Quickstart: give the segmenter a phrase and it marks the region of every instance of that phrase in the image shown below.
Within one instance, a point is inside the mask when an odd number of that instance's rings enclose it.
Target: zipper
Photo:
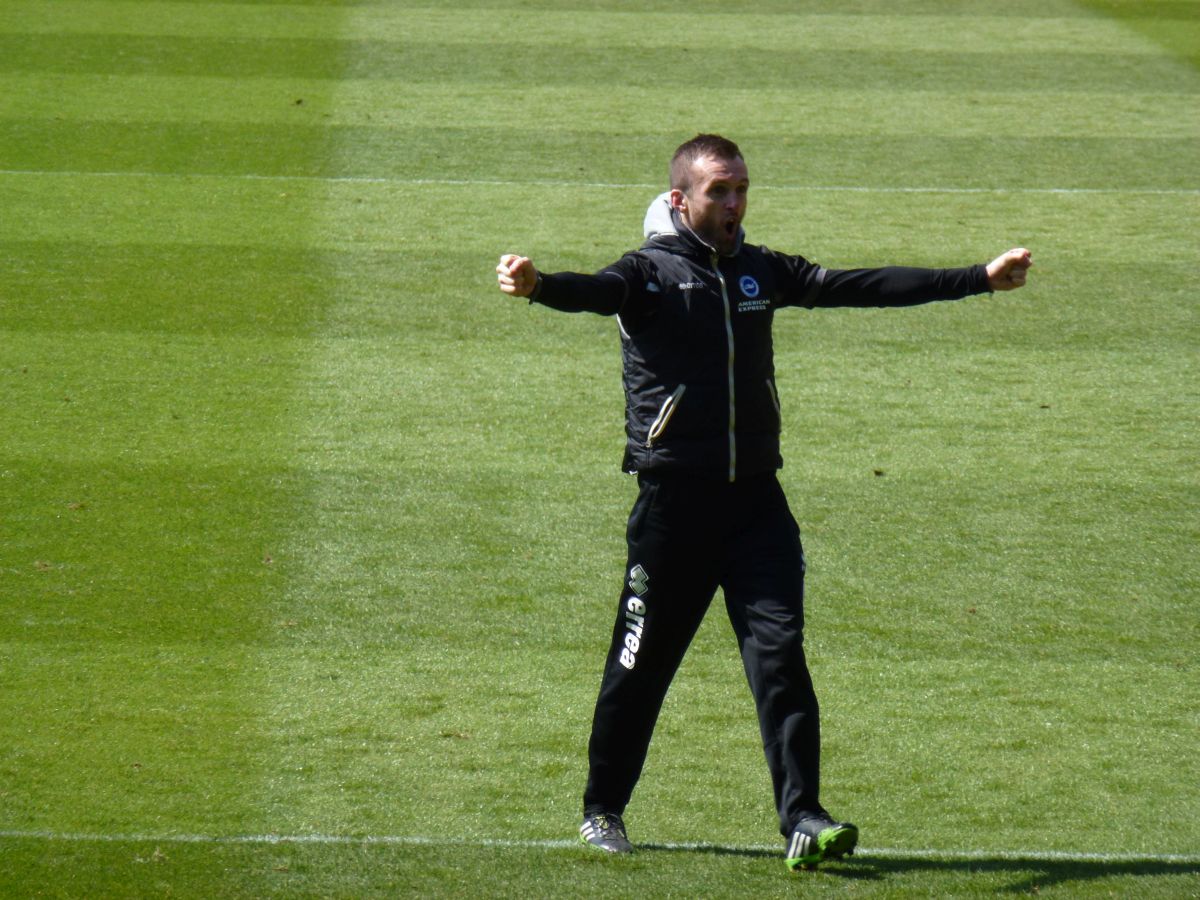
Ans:
[[[781,426],[782,423],[781,408],[776,386],[769,377],[766,381],[768,392]]]
[[[665,400],[649,430],[646,442],[646,447],[651,447],[664,431],[686,389],[686,384],[680,384],[672,394]]]
[[[719,268],[719,254],[712,255],[712,264],[719,281],[724,308],[728,353],[728,381],[729,403],[728,431],[729,451],[729,481],[734,483],[736,475],[736,440],[735,436],[736,414],[734,366],[734,353],[735,349],[731,307],[725,279]]]

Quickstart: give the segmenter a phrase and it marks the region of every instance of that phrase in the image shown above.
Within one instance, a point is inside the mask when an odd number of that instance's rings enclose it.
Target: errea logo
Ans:
[[[639,596],[643,596],[647,592],[648,588],[649,577],[642,565],[636,564],[630,571],[630,575],[628,583],[631,590]]]
[[[637,564],[630,570],[628,584],[634,595],[628,597],[625,604],[625,633],[623,639],[623,646],[618,659],[621,665],[630,671],[635,667],[637,655],[644,633],[647,605],[644,598],[648,591],[649,577],[642,565]]]

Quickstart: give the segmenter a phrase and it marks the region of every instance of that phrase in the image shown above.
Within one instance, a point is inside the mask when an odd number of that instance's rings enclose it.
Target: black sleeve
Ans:
[[[934,269],[895,266],[891,267],[842,270],[826,269],[801,257],[764,251],[782,285],[778,305],[810,308],[823,307],[898,307],[915,305],[937,300],[949,300],[990,291],[985,267],[981,265],[960,268]]]
[[[540,274],[534,291],[530,296],[530,301],[564,312],[591,312],[603,315],[614,315],[619,312],[625,299],[626,287],[622,279],[601,273],[590,275],[568,272]]]
[[[952,300],[990,291],[985,265],[975,265],[961,268],[933,269],[894,266],[874,269],[827,270],[811,305],[815,307],[899,307],[916,305],[938,300]]]
[[[593,275],[568,272],[539,274],[538,283],[530,297],[530,303],[535,302],[560,311],[571,312],[591,312],[603,315],[615,315],[621,312],[630,296],[631,286],[640,283],[638,275],[639,265],[631,253]]]

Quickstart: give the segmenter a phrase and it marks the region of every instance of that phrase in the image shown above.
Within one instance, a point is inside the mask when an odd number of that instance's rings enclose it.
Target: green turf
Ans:
[[[24,896],[780,896],[798,889],[841,895],[1187,896],[1200,892],[1200,768],[1196,765],[1200,486],[1196,467],[1200,154],[1200,2],[770,1],[746,13],[715,2],[356,3],[5,0],[0,22],[0,895]],[[809,561],[808,646],[824,712],[826,802],[863,828],[863,853],[800,878],[785,870],[748,691],[718,599],[673,687],[627,820],[641,854],[613,861],[574,847],[590,714],[615,603],[632,482],[620,474],[620,364],[612,321],[555,313],[502,298],[491,271],[501,251],[527,252],[546,268],[597,269],[633,245],[672,148],[699,129],[723,129],[742,144],[751,168],[750,238],[834,266],[981,262],[1011,245],[1032,247],[1037,267],[1023,292],[907,310],[788,312],[776,317],[776,357],[785,420],[783,481],[803,530]]]

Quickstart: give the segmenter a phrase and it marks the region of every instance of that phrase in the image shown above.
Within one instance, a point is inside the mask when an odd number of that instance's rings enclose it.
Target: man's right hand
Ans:
[[[500,290],[507,294],[520,297],[528,297],[533,291],[537,284],[538,272],[532,261],[528,258],[512,254],[506,254],[500,257],[500,262],[496,268]]]

